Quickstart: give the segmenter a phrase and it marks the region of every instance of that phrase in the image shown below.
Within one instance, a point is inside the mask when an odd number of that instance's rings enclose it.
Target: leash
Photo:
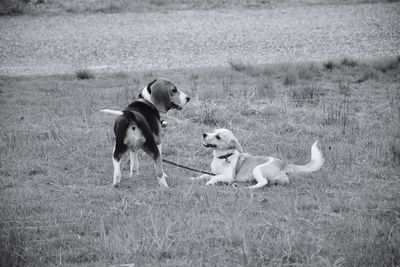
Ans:
[[[214,176],[216,175],[210,172],[205,171],[197,169],[196,169],[182,165],[165,159],[162,159],[162,161],[168,164],[179,167],[185,169],[192,171],[201,173],[210,175]]]

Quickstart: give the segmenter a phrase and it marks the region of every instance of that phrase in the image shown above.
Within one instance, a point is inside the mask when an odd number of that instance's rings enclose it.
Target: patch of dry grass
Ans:
[[[307,265],[392,266],[399,265],[400,227],[399,173],[400,149],[400,80],[397,59],[386,59],[380,62],[334,63],[336,67],[328,70],[320,64],[252,66],[252,72],[238,72],[229,68],[158,71],[150,73],[118,73],[114,75],[96,75],[96,79],[77,80],[75,76],[0,79],[0,199],[2,214],[0,222],[0,257],[2,266],[39,265],[99,265],[133,263],[138,266],[149,265],[207,265],[226,266]],[[225,185],[206,187],[203,182],[192,182],[189,177],[197,174],[166,165],[170,189],[165,190],[158,187],[151,161],[146,155],[140,155],[141,173],[140,177],[128,178],[128,163],[124,166],[121,188],[112,188],[112,164],[110,159],[113,143],[112,124],[115,117],[98,112],[103,108],[121,109],[130,102],[152,77],[168,77],[195,99],[181,111],[173,111],[164,116],[169,122],[164,135],[164,157],[199,169],[207,169],[212,157],[211,152],[201,146],[201,134],[213,127],[226,127],[234,132],[247,152],[257,155],[271,155],[296,163],[305,163],[309,158],[309,149],[314,140],[319,140],[326,159],[323,169],[309,175],[292,175],[289,186],[271,186],[255,191],[248,190],[244,184],[236,188]],[[376,78],[357,83],[367,67],[373,69],[379,74]],[[286,86],[281,82],[290,70],[298,81],[295,85]],[[297,90],[301,96],[293,96],[293,90]]]

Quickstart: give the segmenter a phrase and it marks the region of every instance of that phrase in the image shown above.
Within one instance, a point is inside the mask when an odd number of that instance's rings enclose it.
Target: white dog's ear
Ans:
[[[243,149],[242,147],[236,138],[235,138],[231,140],[231,144],[232,148],[234,148],[240,152],[241,153],[243,153]]]

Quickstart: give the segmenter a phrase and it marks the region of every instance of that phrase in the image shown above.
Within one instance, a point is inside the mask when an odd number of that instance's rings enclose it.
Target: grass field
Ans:
[[[0,206],[0,266],[38,265],[96,266],[133,263],[137,266],[266,266],[394,266],[400,264],[400,86],[400,56],[364,62],[348,59],[319,63],[256,66],[233,60],[223,68],[157,71],[144,73],[118,73],[110,75],[96,75],[80,69],[75,76],[0,78],[0,84]],[[113,116],[99,113],[102,108],[123,109],[147,83],[158,76],[168,77],[194,99],[181,111],[173,111],[164,117],[170,122],[164,133],[164,157],[196,168],[207,169],[212,157],[210,151],[201,146],[201,133],[216,127],[225,127],[233,131],[248,153],[275,156],[293,163],[305,163],[309,160],[310,146],[317,139],[327,161],[320,171],[308,175],[292,174],[289,186],[271,186],[251,192],[243,183],[236,188],[226,185],[206,187],[204,181],[194,182],[188,178],[197,174],[165,165],[170,189],[159,188],[149,156],[140,154],[141,177],[128,178],[128,163],[124,164],[122,184],[119,188],[112,188],[112,174]]]
[[[83,0],[71,0],[67,1],[63,0],[3,0],[0,3],[0,15],[16,15],[29,14],[29,15],[74,13],[111,13],[134,12],[149,12],[160,11],[165,12],[173,10],[205,10],[216,9],[273,8],[285,6],[323,5],[346,4],[371,3],[382,3],[395,2],[399,0],[354,0],[350,1],[344,0],[231,0],[227,1],[213,0],[116,0],[93,0],[89,1]]]

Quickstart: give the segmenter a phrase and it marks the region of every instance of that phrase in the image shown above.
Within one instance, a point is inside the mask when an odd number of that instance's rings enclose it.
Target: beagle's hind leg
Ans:
[[[156,173],[157,173],[157,169],[159,170],[158,173],[157,177],[159,185],[162,187],[168,188],[168,184],[166,182],[165,178],[167,178],[167,176],[165,172],[163,171],[162,166],[162,162],[160,156],[155,162]]]
[[[165,178],[168,176],[163,172],[162,161],[161,156],[159,152],[158,148],[155,143],[156,142],[151,142],[151,141],[144,144],[143,149],[145,152],[153,158],[157,178],[159,183],[161,187],[168,187],[168,183],[167,185]]]
[[[114,123],[115,145],[112,157],[114,169],[113,181],[113,185],[114,187],[118,186],[121,180],[121,172],[120,165],[122,156],[127,152],[128,148],[128,146],[126,142],[127,135],[128,133],[127,129],[129,128],[130,121],[128,117],[126,116],[119,116]]]
[[[113,186],[116,187],[120,184],[121,178],[121,171],[120,167],[121,159],[123,155],[127,150],[127,146],[123,144],[116,143],[114,149],[112,157],[114,170],[113,177]]]
[[[163,158],[162,153],[162,144],[161,142],[158,146],[157,144],[157,147],[159,151],[161,162]],[[169,176],[168,175],[164,173],[165,177],[165,178]]]

